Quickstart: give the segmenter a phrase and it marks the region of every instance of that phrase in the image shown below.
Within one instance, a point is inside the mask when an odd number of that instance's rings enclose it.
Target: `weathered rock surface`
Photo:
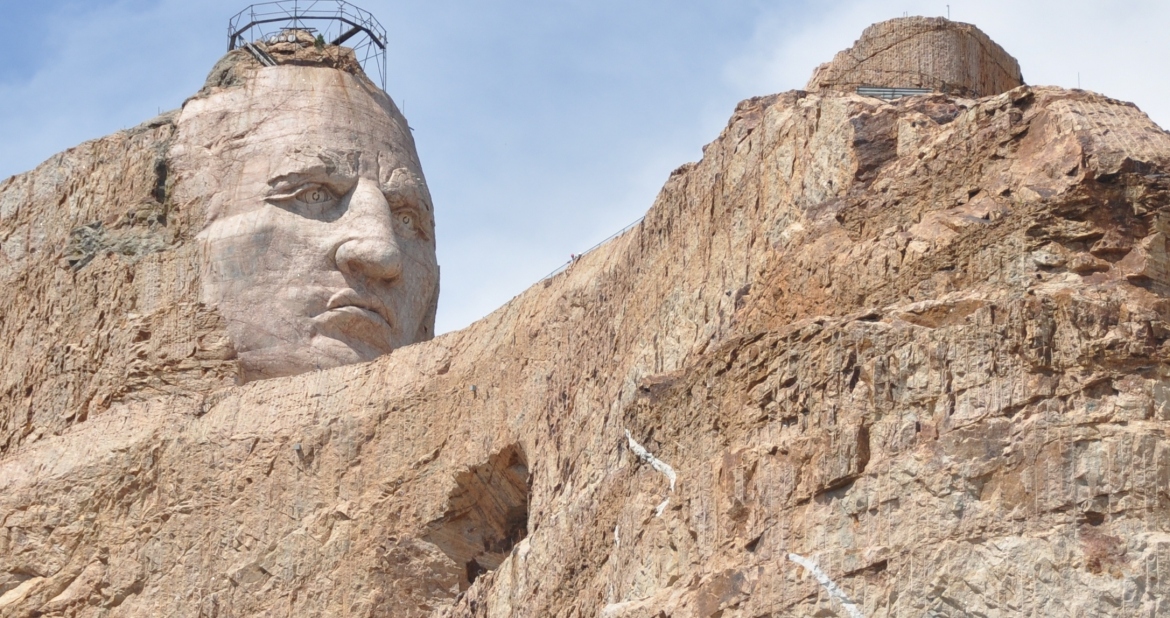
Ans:
[[[87,143],[55,156],[31,172],[0,182],[0,286],[4,290],[0,313],[0,456],[7,456],[17,445],[53,434],[110,408],[114,402],[169,397],[201,401],[208,391],[235,383],[234,352],[219,316],[199,304],[199,257],[191,240],[202,221],[192,222],[192,213],[173,210],[167,195],[171,187],[165,155],[175,132],[175,114],[167,114],[134,129]]]
[[[81,145],[0,184],[0,281],[8,292],[0,309],[0,343],[13,352],[0,359],[0,455],[108,410],[113,403],[166,396],[199,409],[213,391],[258,377],[291,374],[373,358],[387,350],[432,337],[438,289],[432,206],[407,124],[388,96],[367,80],[356,63],[334,67],[336,58],[352,58],[352,50],[329,45],[318,51],[310,39],[294,53],[290,42],[268,48],[285,64],[265,69],[245,52],[236,49],[217,64],[203,89],[178,112],[165,114],[136,128]],[[314,190],[319,199],[308,205],[303,197]]]
[[[1002,93],[1024,84],[1018,62],[975,26],[942,18],[915,16],[884,21],[867,27],[852,47],[837,54],[833,60],[817,68],[806,88],[812,92],[833,91],[853,92],[862,85],[891,88],[925,88],[958,96],[989,96]]]
[[[199,399],[165,396],[110,397],[106,408],[0,454],[0,616],[203,615],[742,617],[817,615],[1158,615],[1168,610],[1170,549],[1170,365],[1170,262],[1170,137],[1133,106],[1091,93],[1021,87],[991,98],[913,97],[892,104],[848,94],[788,93],[744,101],[700,162],[676,169],[642,224],[468,328],[363,364],[237,386],[201,385]],[[58,192],[20,202],[21,244],[21,268],[63,251],[71,224],[52,237],[26,222],[54,222]],[[88,314],[92,300],[134,289],[111,285],[88,297],[53,282],[70,270],[46,262],[25,276],[50,304]],[[6,183],[4,197],[52,171],[44,169]],[[132,260],[116,253],[94,257],[115,266]],[[61,331],[49,345],[69,345],[74,331]],[[33,350],[33,341],[14,340],[12,351]],[[58,379],[47,363],[38,379]]]
[[[185,104],[166,160],[174,178],[173,205],[180,212],[205,213],[195,237],[201,253],[200,300],[224,318],[238,361],[241,381],[293,375],[367,360],[433,336],[439,278],[435,249],[433,208],[408,125],[388,96],[367,79],[325,66],[280,65],[257,71],[235,87],[213,87]]]

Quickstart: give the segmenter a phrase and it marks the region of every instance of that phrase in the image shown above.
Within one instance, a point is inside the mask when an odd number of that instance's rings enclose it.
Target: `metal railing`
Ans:
[[[643,216],[586,250],[580,254],[575,254],[570,260],[540,279],[538,283],[545,281],[565,271],[577,260],[590,253],[614,239],[622,235],[638,225],[644,220]]]
[[[266,41],[289,29],[296,29],[319,33],[330,45],[342,45],[357,37],[356,42],[348,44],[368,75],[377,76],[384,91],[386,87],[386,45],[388,41],[386,31],[372,14],[343,0],[281,0],[250,5],[230,19],[228,29],[228,51],[233,50],[252,42]]]
[[[862,96],[873,97],[888,100],[892,100],[908,96],[931,94],[934,90],[927,88],[908,88],[910,87],[898,88],[862,86],[857,88],[856,93]]]

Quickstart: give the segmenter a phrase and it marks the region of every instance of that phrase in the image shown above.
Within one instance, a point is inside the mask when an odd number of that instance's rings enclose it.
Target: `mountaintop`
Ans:
[[[467,328],[360,363],[241,384],[237,337],[203,292],[207,258],[200,229],[223,192],[205,191],[215,179],[182,166],[176,145],[236,156],[198,128],[216,108],[209,101],[59,154],[34,171],[0,182],[0,340],[8,352],[0,358],[0,616],[578,616],[633,617],[1159,615],[1168,609],[1170,551],[1170,365],[1170,136],[1133,105],[1086,91],[1012,85],[1019,69],[944,92],[931,81],[866,85],[927,86],[940,92],[888,101],[858,95],[853,80],[834,77],[841,54],[812,78],[835,85],[744,100],[700,160],[674,170],[642,223]],[[359,77],[331,67],[283,65],[209,86],[210,97],[263,80],[310,80],[323,100],[363,92]],[[862,68],[893,66],[876,54]]]

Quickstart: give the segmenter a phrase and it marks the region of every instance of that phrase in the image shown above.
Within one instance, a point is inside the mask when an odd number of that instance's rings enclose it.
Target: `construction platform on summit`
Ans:
[[[271,66],[265,53],[257,44],[295,43],[306,33],[326,45],[350,47],[368,75],[377,76],[382,88],[386,88],[386,54],[387,34],[385,29],[371,13],[344,0],[280,0],[250,5],[230,19],[228,29],[228,52],[240,48],[246,49],[262,64]]]

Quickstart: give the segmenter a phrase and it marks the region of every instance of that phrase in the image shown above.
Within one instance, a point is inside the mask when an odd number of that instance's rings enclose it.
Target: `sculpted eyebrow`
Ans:
[[[331,170],[327,166],[318,164],[273,177],[268,181],[268,185],[275,189],[298,185],[310,182],[320,183],[339,193],[346,193],[352,186],[355,175],[335,168]]]

